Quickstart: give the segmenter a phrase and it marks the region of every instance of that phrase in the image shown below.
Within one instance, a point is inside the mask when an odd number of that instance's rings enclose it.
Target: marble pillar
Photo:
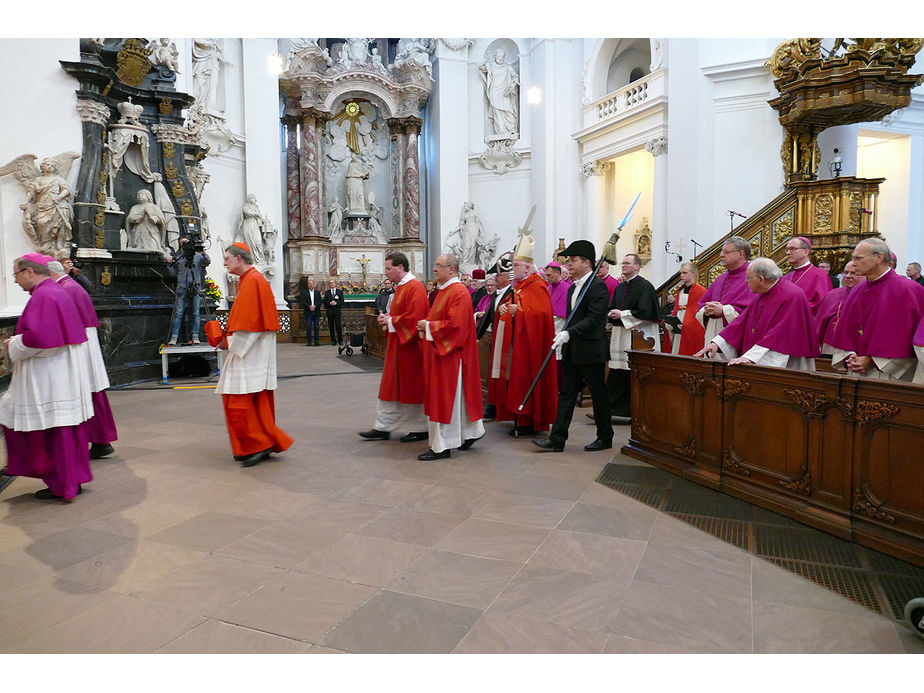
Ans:
[[[419,123],[408,126],[406,133],[407,137],[405,149],[404,175],[405,199],[403,238],[409,238],[418,239],[420,235],[420,210],[419,171],[418,150],[417,146],[419,129]]]
[[[286,145],[286,179],[287,201],[287,218],[288,238],[292,240],[298,239],[301,235],[300,172],[298,142],[298,120],[291,118],[286,118],[286,125],[287,138]]]
[[[321,178],[320,163],[321,159],[320,126],[320,120],[314,112],[305,113],[302,125],[301,178],[300,182],[302,187],[301,194],[302,205],[301,212],[301,222],[302,236],[321,237],[325,235],[325,227],[321,202]]]

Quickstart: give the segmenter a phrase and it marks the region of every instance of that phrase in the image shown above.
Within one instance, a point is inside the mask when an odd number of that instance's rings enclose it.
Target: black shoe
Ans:
[[[509,432],[509,436],[518,436],[535,435],[537,432],[533,427],[529,426],[521,426],[513,428]]]
[[[536,439],[532,440],[533,444],[545,451],[558,452],[563,452],[564,448],[564,445],[559,445],[551,441],[551,439],[547,437],[547,438],[538,440]]]
[[[600,439],[596,439],[591,443],[584,446],[584,451],[597,451],[612,448],[612,441],[601,441]]]
[[[490,405],[484,409],[482,420],[487,421],[492,421],[496,420],[496,408],[494,405]]]
[[[425,454],[418,455],[418,459],[422,461],[431,461],[441,459],[445,459],[450,457],[450,450],[448,449],[438,453],[434,452],[431,447]]]
[[[55,499],[66,500],[56,495],[51,492],[50,488],[45,488],[35,492],[34,497],[41,500],[48,500]],[[77,495],[80,495],[82,492],[82,485],[78,485]]]
[[[89,452],[89,459],[98,459],[110,455],[115,451],[111,444],[104,444],[92,443]]]
[[[374,428],[368,431],[359,432],[359,435],[363,438],[367,440],[390,440],[390,433],[386,431],[380,431]]]
[[[428,439],[428,432],[410,432],[400,438],[400,442],[405,443],[422,441]]]
[[[269,458],[271,450],[267,450],[261,451],[248,456],[244,456],[240,458],[241,466],[244,467],[251,467]]]
[[[586,417],[592,420],[595,420],[595,417],[593,413],[592,412],[586,414]]]
[[[319,342],[315,342],[314,345],[315,346],[320,346],[320,343]]]
[[[475,438],[466,439],[458,449],[461,450],[467,450],[471,448],[473,444],[482,438],[484,435],[483,433],[481,437]]]

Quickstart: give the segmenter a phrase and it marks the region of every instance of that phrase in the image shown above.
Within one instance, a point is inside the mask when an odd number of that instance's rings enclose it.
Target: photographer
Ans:
[[[191,245],[187,236],[180,240],[180,247],[168,261],[168,269],[172,276],[177,277],[176,297],[169,345],[176,345],[184,315],[188,307],[192,315],[191,344],[199,344],[200,312],[200,293],[204,283],[204,269],[211,263],[201,244]]]

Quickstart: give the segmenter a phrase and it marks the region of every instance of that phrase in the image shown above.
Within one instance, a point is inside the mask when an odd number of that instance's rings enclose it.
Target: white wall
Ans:
[[[883,177],[887,179],[880,186],[877,226],[880,232],[898,259],[898,267],[903,271],[908,262],[913,261],[908,255],[908,236],[901,231],[908,228],[909,208],[911,197],[909,170],[911,150],[909,136],[893,136],[887,139],[876,137],[879,133],[859,130],[861,144],[865,137],[872,136],[875,141],[857,147],[857,169],[860,177],[872,178]]]

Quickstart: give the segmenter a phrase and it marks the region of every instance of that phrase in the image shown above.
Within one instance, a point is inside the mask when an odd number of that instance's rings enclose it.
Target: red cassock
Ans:
[[[497,411],[497,421],[514,420],[514,415],[538,372],[554,338],[555,332],[551,299],[545,281],[536,273],[517,283],[513,293],[513,302],[518,308],[511,321],[510,314],[501,319],[507,321],[505,336],[509,332],[512,336],[509,364],[509,381],[502,370],[500,378],[494,380]],[[546,430],[555,419],[557,409],[558,389],[557,368],[546,368],[522,412],[518,414],[518,425],[531,426],[538,430]]]
[[[463,399],[468,419],[473,422],[481,419],[483,411],[477,342],[471,296],[465,286],[460,283],[453,283],[438,292],[426,318],[433,341],[422,341],[424,356],[424,410],[429,420],[447,425],[451,420],[460,365],[462,369]]]
[[[430,308],[426,287],[416,278],[396,287],[389,313],[395,332],[389,332],[384,367],[378,397],[382,401],[400,402],[404,404],[421,404],[423,400],[423,346],[417,334],[417,325],[420,320],[425,319]]]
[[[678,354],[692,356],[703,348],[705,340],[705,329],[695,317],[698,310],[699,301],[706,292],[706,288],[695,282],[689,291],[685,314],[681,327],[680,344]],[[682,288],[681,286],[675,297],[675,303],[672,315],[676,316],[680,308],[679,299]],[[671,335],[672,340],[677,335]]]
[[[488,367],[488,380],[487,403],[497,405],[506,401],[506,380],[509,369],[510,348],[512,343],[513,331],[511,323],[512,318],[509,313],[505,316],[501,316],[499,310],[501,306],[513,303],[514,289],[510,287],[495,307],[492,325],[492,344]],[[494,372],[498,374],[495,378]]]

